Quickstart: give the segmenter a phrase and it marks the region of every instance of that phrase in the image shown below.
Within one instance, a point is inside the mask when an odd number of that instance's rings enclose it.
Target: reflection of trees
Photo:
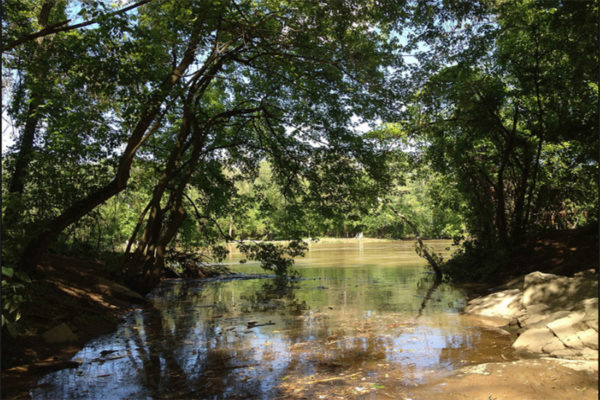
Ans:
[[[429,287],[422,301],[416,316],[415,320],[422,316],[424,310],[427,304],[431,299],[433,294],[440,285],[441,284],[441,280],[436,277],[438,276],[436,276]],[[424,278],[421,282],[425,280]]]
[[[244,306],[243,311],[247,313],[256,312],[279,311],[284,316],[292,315],[295,316],[300,315],[309,308],[305,301],[301,301],[297,298],[296,291],[299,288],[296,279],[275,278],[264,281],[259,290],[253,290],[249,293],[241,296],[247,303]]]
[[[430,311],[434,309],[438,312],[455,312],[459,310],[463,301],[463,297],[460,291],[447,283],[443,283],[429,274],[420,279],[416,285],[416,292],[419,296],[423,296],[419,307],[416,313],[415,320],[422,316],[425,312],[426,308]]]
[[[244,338],[237,331],[224,329],[223,320],[213,318],[214,314],[229,311],[225,301],[218,301],[221,297],[219,285],[212,285],[208,296],[213,295],[214,303],[207,308],[203,298],[208,293],[198,291],[197,286],[181,284],[164,291],[157,300],[157,309],[143,313],[142,317],[130,331],[134,349],[130,353],[131,362],[136,370],[139,384],[150,397],[161,398],[193,399],[206,397],[227,398],[233,395],[249,398],[266,397],[264,391],[272,388],[265,387],[259,379],[241,379],[240,374],[245,372],[249,367],[254,366],[255,350],[252,346],[244,346]],[[274,295],[283,296],[291,307],[300,307],[294,300],[293,286],[282,286],[274,281],[269,285],[264,285],[257,293],[257,299],[272,299]],[[200,316],[198,310],[203,310]]]
[[[136,397],[191,399],[202,398],[273,398],[286,393],[286,384],[294,382],[305,390],[311,390],[310,379],[327,379],[355,373],[360,369],[378,374],[383,368],[376,365],[400,357],[402,373],[410,377],[417,373],[418,367],[412,363],[413,354],[404,347],[412,342],[397,342],[398,336],[411,330],[408,320],[421,304],[418,316],[430,310],[432,298],[451,293],[432,286],[431,275],[414,278],[416,271],[393,276],[392,271],[373,271],[366,269],[353,272],[359,277],[350,279],[349,271],[337,271],[336,280],[308,281],[267,279],[235,282],[214,282],[202,288],[195,282],[181,282],[161,288],[154,300],[156,310],[144,312],[129,329],[130,360],[141,390]],[[246,330],[246,322],[253,317],[261,324],[271,317],[277,326]],[[397,314],[387,317],[378,311],[405,305],[410,313]],[[450,350],[446,353],[450,361],[462,355],[452,353],[463,350]],[[398,281],[407,281],[408,290],[397,290]],[[347,382],[335,380],[323,383],[342,386]],[[336,290],[323,290],[326,285]],[[458,343],[453,348],[469,345]],[[307,303],[314,306],[309,313]],[[327,304],[336,306],[328,311]],[[414,297],[415,292],[425,297]]]

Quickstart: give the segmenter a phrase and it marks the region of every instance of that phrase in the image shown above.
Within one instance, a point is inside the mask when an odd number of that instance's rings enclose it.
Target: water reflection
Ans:
[[[439,374],[470,363],[497,360],[501,357],[511,357],[509,340],[496,333],[472,326],[456,312],[465,304],[461,293],[444,283],[433,288],[433,276],[426,273],[420,261],[398,244],[366,244],[359,246],[313,246],[308,258],[299,262],[302,280],[287,282],[265,279],[208,283],[173,281],[164,284],[153,293],[154,310],[136,310],[115,334],[102,337],[92,342],[75,357],[83,360],[82,366],[76,370],[58,371],[45,377],[31,393],[34,398],[116,398],[193,399],[296,398],[321,396],[348,398],[354,397],[381,398],[397,397],[432,374]],[[256,265],[240,267],[251,273]]]

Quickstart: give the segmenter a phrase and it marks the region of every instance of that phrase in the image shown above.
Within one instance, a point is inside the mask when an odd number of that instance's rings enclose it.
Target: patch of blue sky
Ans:
[[[137,1],[119,0],[110,1],[90,0],[75,0],[68,3],[66,10],[66,15],[70,25],[79,24],[105,13],[110,13],[131,5]],[[134,8],[127,11],[127,15],[137,15],[138,12],[138,8]],[[91,29],[97,26],[95,23],[79,29]]]

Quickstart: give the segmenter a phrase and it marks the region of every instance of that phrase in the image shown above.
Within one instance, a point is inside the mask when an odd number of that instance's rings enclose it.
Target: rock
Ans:
[[[559,339],[546,327],[542,327],[538,328],[532,328],[527,330],[519,336],[512,346],[516,350],[520,352],[533,353],[544,353],[543,350],[544,347],[550,348],[563,349],[564,347]]]
[[[552,274],[547,274],[539,272],[535,272],[525,276],[524,281],[524,287],[522,301],[522,305],[526,308],[533,305],[542,304],[547,304],[552,303],[565,288],[567,282],[559,276]]]
[[[587,270],[581,271],[574,274],[575,279],[576,278],[580,278],[585,279],[596,280],[599,278],[595,269],[589,269]]]
[[[581,352],[581,358],[585,360],[596,360],[597,363],[598,357],[598,350],[594,350],[586,347]]]
[[[477,298],[470,301],[465,309],[465,313],[479,315],[489,317],[499,317],[511,320],[522,314],[523,309],[521,305],[522,292],[518,289],[510,289],[483,297]]]
[[[598,350],[598,333],[596,330],[592,329],[588,329],[586,330],[578,333],[578,335],[581,341],[585,347],[595,350]]]
[[[598,331],[598,297],[586,299],[582,301],[577,305],[576,309],[582,310],[586,313],[585,320],[586,324],[590,327]]]
[[[559,340],[555,340],[550,343],[545,345],[541,349],[543,353],[550,354],[560,350],[564,350],[566,348],[563,343]]]
[[[574,334],[569,336],[568,336],[563,340],[562,340],[566,347],[573,349],[580,350],[584,350],[585,346],[579,337],[578,332]]]
[[[47,343],[60,343],[77,341],[78,337],[74,334],[66,323],[61,323],[42,334],[42,339]]]
[[[544,357],[540,359],[552,362],[577,371],[583,371],[590,372],[596,374],[598,371],[598,363],[594,361],[580,360],[572,360]]]
[[[534,272],[525,276],[523,289],[522,304],[525,308],[537,304],[545,304],[553,306],[557,305],[566,308],[572,308],[574,304],[584,299],[598,297],[598,281],[593,269],[576,274],[573,278],[538,272]],[[595,274],[596,278],[592,278]]]
[[[568,316],[572,312],[565,310],[559,311],[547,314],[543,312],[538,313],[532,312],[528,309],[526,314],[522,318],[518,319],[522,327],[544,326],[549,323],[558,319]]]
[[[564,358],[571,359],[582,358],[582,351],[574,349],[564,348],[565,349],[553,351],[550,355],[557,358]]]
[[[573,312],[567,316],[556,320],[549,323],[545,326],[549,329],[564,343],[569,347],[571,347],[566,342],[568,337],[576,336],[578,331],[585,330],[585,326],[582,322],[586,314],[582,312]]]
[[[536,271],[529,274],[524,277],[524,290],[532,286],[548,282],[548,281],[560,278],[560,276],[558,275],[548,273],[544,273]]]
[[[513,281],[512,288],[486,296],[471,300],[465,309],[465,313],[488,317],[501,317],[510,325],[520,327],[521,334],[512,345],[517,351],[563,358],[593,360],[598,358],[598,274],[593,270],[579,272],[572,277],[536,272],[526,275],[523,279],[522,291]]]

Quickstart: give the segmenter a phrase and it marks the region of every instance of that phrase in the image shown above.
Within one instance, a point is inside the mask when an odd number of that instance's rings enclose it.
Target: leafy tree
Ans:
[[[446,23],[438,24],[437,32],[425,28],[419,37],[430,46],[421,59],[424,65],[444,59],[447,66],[432,68],[427,81],[414,92],[414,101],[406,110],[415,139],[420,141],[434,169],[451,177],[467,204],[466,213],[469,230],[483,246],[509,248],[518,243],[529,233],[545,226],[545,215],[558,205],[568,214],[566,204],[578,204],[578,211],[586,213],[591,220],[596,213],[592,204],[597,193],[589,187],[595,187],[597,160],[596,151],[583,150],[597,148],[597,89],[595,85],[597,36],[590,34],[597,30],[597,2],[542,3],[533,1],[490,2],[479,8],[432,10],[433,18]],[[573,183],[569,193],[560,190],[567,175]],[[561,151],[561,162],[557,163],[557,148],[573,148],[571,152]],[[452,35],[451,26],[465,27]],[[586,223],[585,218],[579,218],[579,224]]]
[[[302,180],[321,179],[308,193],[330,188],[316,172],[320,164],[345,156],[347,161],[333,163],[337,169],[323,172],[347,172],[351,178],[361,176],[352,170],[378,175],[382,162],[348,126],[352,115],[372,119],[386,112],[386,66],[397,63],[391,52],[394,40],[389,36],[403,5],[395,2],[376,4],[348,1],[330,3],[262,1],[186,1],[143,1],[116,11],[101,2],[80,5],[81,24],[68,19],[69,3],[47,1],[38,13],[53,15],[46,24],[34,22],[35,12],[21,18],[19,4],[10,3],[5,56],[12,70],[27,77],[12,98],[11,116],[23,115],[15,165],[9,165],[15,180],[23,184],[21,205],[4,208],[20,215],[42,197],[45,177],[51,176],[65,193],[52,193],[53,208],[38,205],[43,215],[31,213],[30,230],[21,228],[19,241],[14,223],[7,228],[16,241],[27,243],[21,254],[20,267],[31,270],[40,256],[68,227],[98,215],[96,209],[127,189],[135,162],[143,162],[155,172],[151,196],[137,221],[130,241],[129,276],[146,289],[156,282],[162,266],[165,248],[174,238],[187,217],[190,204],[186,191],[192,185],[199,195],[198,214],[214,219],[211,212],[221,212],[229,206],[218,190],[233,187],[222,171],[235,168],[245,174],[253,174],[262,158],[268,159],[287,199],[299,195]],[[36,114],[33,146],[24,145],[28,118],[33,114],[22,105],[39,103],[40,113]],[[20,173],[17,164],[27,146],[32,149],[26,163],[27,175]],[[69,164],[57,169],[56,157],[71,156]],[[36,47],[47,41],[54,44],[42,52]],[[35,65],[43,64],[49,73],[36,73]],[[90,176],[84,172],[98,167],[98,173]]]

